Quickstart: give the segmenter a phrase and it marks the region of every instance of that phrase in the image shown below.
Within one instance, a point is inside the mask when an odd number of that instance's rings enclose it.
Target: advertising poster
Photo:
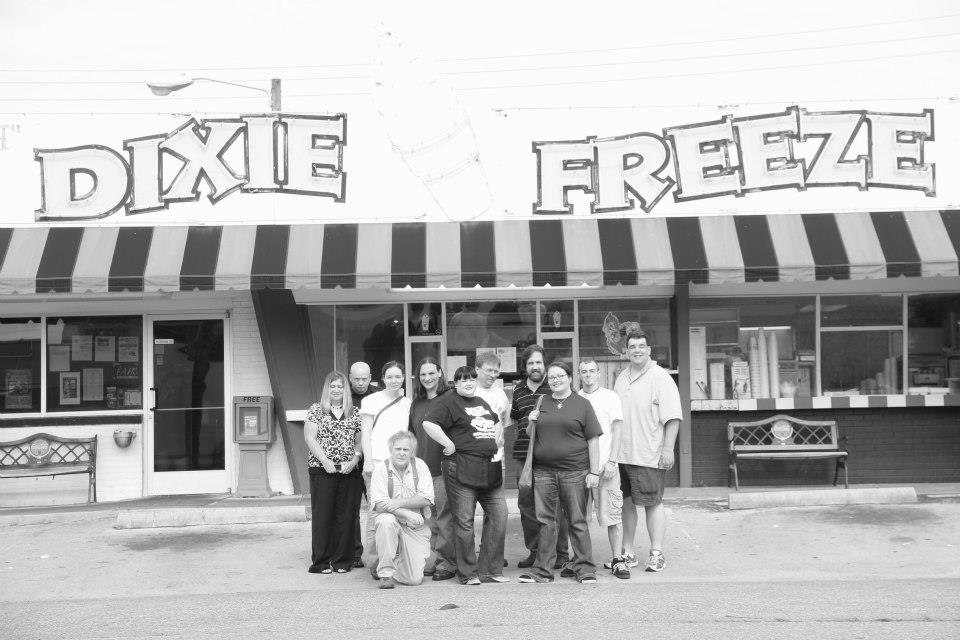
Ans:
[[[496,352],[501,361],[501,373],[517,373],[517,352],[516,347],[511,346],[509,347],[497,347]]]
[[[74,335],[71,340],[72,350],[72,357],[74,361],[93,361],[93,336],[87,335]]]
[[[82,371],[82,401],[102,401],[104,398],[103,375],[103,369],[99,368],[84,368]]]
[[[60,372],[59,397],[59,401],[60,405],[80,405],[80,372]]]
[[[49,371],[54,372],[60,372],[69,371],[70,367],[70,355],[71,349],[67,346],[50,346],[49,351]]]
[[[94,339],[94,360],[98,362],[114,362],[116,355],[116,340],[114,336],[96,336]]]
[[[10,369],[6,371],[4,408],[9,410],[14,409],[30,409],[32,405],[31,400],[31,370],[27,369]]]
[[[122,336],[118,338],[118,354],[117,361],[122,362],[139,362],[139,336]]]

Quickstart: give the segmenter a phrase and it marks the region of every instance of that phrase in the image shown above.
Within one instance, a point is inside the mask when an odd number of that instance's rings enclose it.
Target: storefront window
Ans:
[[[821,381],[824,395],[859,395],[898,394],[902,392],[903,334],[903,296],[898,295],[820,296],[821,322]]]
[[[18,318],[16,319],[0,319],[0,375],[4,384],[0,393],[4,397],[0,406],[5,413],[40,412],[41,384],[42,327],[40,318]]]
[[[668,369],[676,368],[672,346],[669,300],[665,299],[585,299],[579,301],[579,352],[581,360],[587,357],[597,360],[600,368],[602,386],[612,388],[617,374],[627,360],[625,353],[625,338],[627,333],[634,328],[642,329],[647,335],[648,344],[652,347],[651,356],[661,366]]]
[[[908,393],[942,393],[953,383],[954,393],[960,393],[960,294],[911,295],[908,299]]]
[[[53,412],[66,411],[142,409],[142,319],[138,316],[106,316],[102,317],[52,317],[47,319],[47,353],[46,390],[47,410]]]
[[[447,303],[447,371],[449,376],[460,365],[473,365],[479,350],[494,349],[501,358],[501,377],[506,381],[517,380],[520,376],[519,357],[525,347],[537,341],[536,321],[538,313],[546,315],[546,305],[532,301],[492,301],[480,302]]]
[[[346,373],[353,362],[364,361],[370,366],[374,382],[379,386],[380,370],[385,363],[392,360],[404,362],[404,341],[403,304],[383,304],[381,305],[335,305],[335,367]]]
[[[726,399],[810,397],[816,393],[815,374],[816,357],[815,330],[815,297],[752,298],[694,299],[691,303],[690,345],[691,399]]]

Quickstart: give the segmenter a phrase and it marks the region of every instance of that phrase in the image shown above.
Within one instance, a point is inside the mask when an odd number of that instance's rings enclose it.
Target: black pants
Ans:
[[[358,517],[363,483],[360,467],[346,475],[338,473],[329,474],[319,467],[310,467],[309,472],[311,494],[312,532],[312,567],[318,569],[329,567],[336,569],[351,569],[354,558],[356,542],[355,521]]]

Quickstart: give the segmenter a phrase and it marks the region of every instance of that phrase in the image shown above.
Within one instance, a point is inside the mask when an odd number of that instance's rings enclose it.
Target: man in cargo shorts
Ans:
[[[638,519],[635,507],[644,506],[650,545],[650,552],[645,571],[660,572],[666,565],[662,551],[666,524],[666,516],[662,501],[666,471],[674,466],[674,449],[682,414],[678,388],[668,373],[650,358],[650,349],[645,332],[632,330],[627,337],[627,353],[631,364],[618,375],[614,389],[621,400],[624,419],[618,451],[613,453],[620,466],[624,497],[630,495],[633,503],[625,502],[623,512],[623,557],[629,567],[638,565],[633,547]]]

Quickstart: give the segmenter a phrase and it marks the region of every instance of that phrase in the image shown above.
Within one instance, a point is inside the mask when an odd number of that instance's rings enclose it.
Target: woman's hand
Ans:
[[[535,422],[539,420],[540,414],[540,410],[536,409],[533,409],[528,416],[528,421],[533,422]]]
[[[335,467],[333,462],[327,459],[321,461],[321,464],[326,473],[331,474],[339,473],[338,472]]]
[[[364,458],[364,462],[362,470],[362,474],[372,474],[374,466],[373,461],[366,458]]]
[[[448,445],[443,448],[443,454],[446,456],[452,456],[456,452],[456,448],[452,440]]]
[[[351,473],[356,467],[359,461],[355,456],[349,460],[341,465],[340,473],[345,475]]]

